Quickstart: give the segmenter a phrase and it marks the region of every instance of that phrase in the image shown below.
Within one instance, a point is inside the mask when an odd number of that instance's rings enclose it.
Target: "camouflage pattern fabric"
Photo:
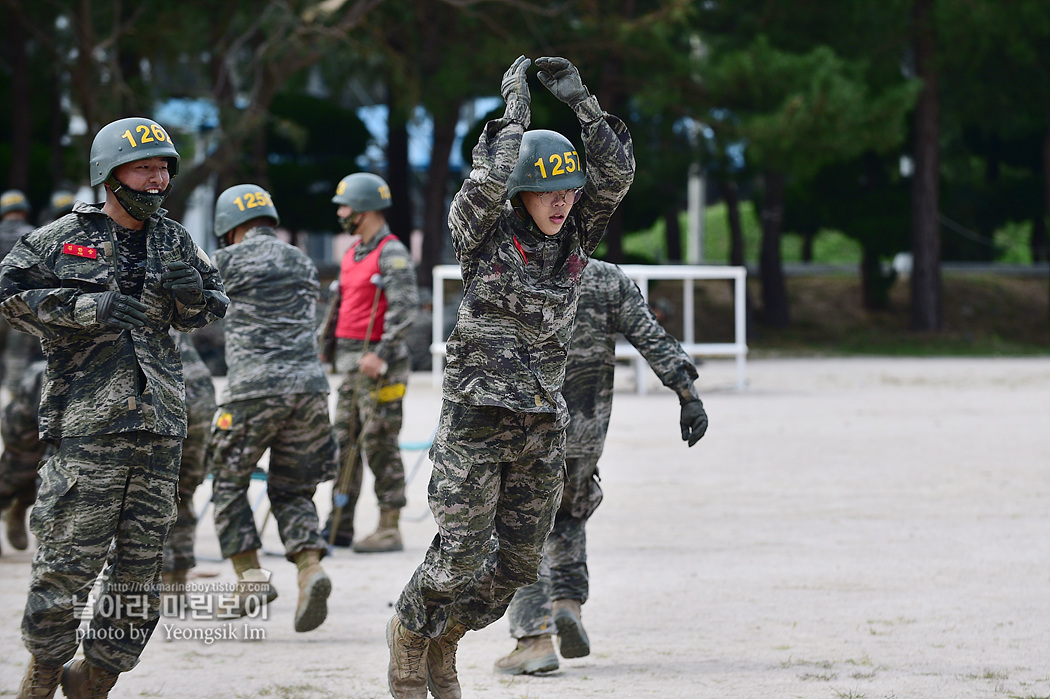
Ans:
[[[403,417],[403,391],[411,370],[406,341],[418,308],[418,291],[415,272],[408,249],[398,240],[392,239],[380,250],[378,263],[384,286],[383,292],[387,305],[383,318],[383,333],[378,343],[370,344],[368,349],[388,363],[388,374],[378,383],[358,371],[358,363],[364,351],[364,341],[341,338],[336,341],[335,369],[342,375],[335,412],[335,426],[341,454],[346,454],[360,437],[361,447],[348,490],[348,503],[342,510],[338,533],[352,540],[354,512],[362,486],[362,459],[374,474],[375,493],[380,507],[386,509],[401,509],[406,505],[404,468],[398,443]],[[363,242],[354,249],[354,259],[359,262],[375,249],[391,232],[385,224],[367,243]],[[377,390],[382,386],[401,387],[400,396],[378,400]],[[366,425],[364,436],[359,432],[362,424]]]
[[[214,477],[213,492],[215,524],[223,557],[228,558],[237,553],[261,548],[261,542],[247,494],[252,472],[266,449],[270,449],[267,483],[267,493],[288,559],[304,549],[328,549],[321,534],[313,497],[318,484],[335,476],[337,445],[329,418],[326,393],[302,393],[257,398],[223,404],[217,411],[212,427],[208,460]]]
[[[32,338],[27,338],[24,334],[13,331],[6,319],[0,318],[0,382],[13,392],[30,360],[26,355],[34,350],[32,343],[39,344]],[[32,231],[34,227],[21,218],[14,217],[0,220],[0,261],[8,254],[21,236]]]
[[[582,274],[589,254],[596,248],[612,215],[632,184],[635,165],[630,135],[621,119],[603,112],[593,96],[574,107],[581,124],[586,156],[586,185],[558,235],[547,236],[540,232],[527,214],[519,216],[507,200],[507,181],[516,163],[522,134],[529,120],[528,107],[512,99],[503,118],[489,122],[473,152],[473,171],[453,200],[448,218],[453,245],[461,266],[465,292],[454,331],[448,341],[443,398],[470,405],[496,405],[523,412],[566,412],[561,392],[566,359]]]
[[[566,452],[567,482],[552,532],[545,545],[544,558],[538,581],[517,591],[508,611],[512,636],[519,638],[551,632],[552,600],[573,599],[585,603],[589,595],[589,577],[586,559],[586,522],[602,501],[597,465],[607,434],[612,410],[616,339],[620,333],[640,352],[665,386],[676,392],[681,403],[698,397],[693,383],[697,377],[696,367],[677,340],[659,324],[636,284],[617,265],[591,259],[584,273],[583,284],[566,369],[566,379],[563,391],[570,414]]]
[[[188,334],[172,331],[181,352],[186,391],[187,423],[187,436],[183,443],[178,482],[179,501],[177,507],[177,516],[164,546],[163,567],[165,571],[194,568],[196,564],[194,549],[197,518],[193,508],[193,496],[198,486],[203,482],[205,458],[212,419],[216,410],[215,389],[211,374]]]
[[[175,515],[177,468],[181,453],[181,438],[137,431],[61,439],[55,454],[41,468],[41,485],[37,502],[30,514],[30,528],[38,540],[22,624],[23,643],[38,661],[50,665],[61,665],[73,657],[78,647],[77,629],[90,591],[115,541],[116,556],[111,556],[110,585],[105,600],[96,605],[83,644],[87,661],[113,673],[132,670],[159,619],[159,593],[162,546]]]
[[[278,239],[273,228],[261,226],[249,230],[241,242],[214,252],[215,260],[231,302],[224,324],[228,383],[220,402],[225,403],[260,397],[318,392],[327,394],[329,386],[319,359],[315,330],[317,301],[321,292],[316,267],[310,258],[299,249]]]
[[[362,341],[341,339],[337,343],[336,369],[345,374],[337,394],[335,429],[339,444],[339,453],[344,456],[360,438],[360,449],[347,492],[348,501],[342,510],[337,533],[352,541],[354,513],[363,483],[362,459],[373,473],[375,492],[380,509],[401,509],[406,505],[404,468],[399,445],[399,436],[403,419],[403,394],[410,374],[409,357],[399,356],[390,362],[387,374],[378,381],[371,379],[356,369],[363,345]],[[333,513],[335,508],[333,488]]]
[[[536,581],[544,542],[551,529],[563,487],[565,426],[568,416],[561,390],[572,324],[587,257],[598,244],[613,213],[632,183],[635,165],[630,135],[622,120],[603,112],[593,96],[573,107],[582,127],[587,165],[585,190],[557,235],[544,236],[527,215],[521,217],[507,200],[507,181],[517,161],[522,134],[530,119],[528,104],[511,98],[503,118],[488,122],[475,149],[471,174],[453,200],[448,222],[466,286],[456,325],[448,342],[441,417],[430,459],[434,462],[429,494],[439,532],[396,605],[402,622],[409,630],[433,637],[443,632],[450,617],[478,630],[502,616],[516,588]]]
[[[147,325],[128,332],[96,322],[97,299],[104,291],[119,291],[119,256],[106,214],[98,207],[77,202],[72,213],[21,238],[0,266],[0,311],[16,329],[39,336],[48,363],[39,415],[42,438],[50,440],[140,430],[182,438],[187,434],[184,389],[178,350],[168,333],[169,327],[188,332],[224,316],[228,304],[218,272],[181,225],[164,217],[162,213],[150,217],[141,233],[148,238],[144,288],[139,300],[147,306]],[[192,265],[201,275],[205,287],[202,303],[186,306],[176,302],[172,293],[160,285],[165,265],[176,260]]]
[[[37,473],[49,445],[39,439],[39,427],[37,416],[43,375],[46,364],[42,360],[31,364],[16,387],[11,400],[3,409],[0,432],[3,442],[3,451],[0,455],[0,510],[6,509],[11,503],[16,501],[27,507],[33,504],[37,491]]]
[[[452,618],[477,631],[502,617],[516,588],[536,581],[544,543],[553,525],[554,503],[559,503],[563,487],[564,432],[555,415],[547,413],[524,413],[493,406],[468,406],[444,400],[431,456],[434,463],[428,494],[438,531],[423,561],[402,592],[397,604],[398,615],[408,629],[432,638],[441,635]]]

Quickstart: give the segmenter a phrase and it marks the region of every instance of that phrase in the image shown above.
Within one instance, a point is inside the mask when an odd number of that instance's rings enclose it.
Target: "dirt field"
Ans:
[[[1034,359],[874,359],[761,360],[748,362],[749,389],[737,392],[732,362],[707,361],[698,383],[711,419],[709,435],[691,450],[678,440],[675,398],[655,384],[645,396],[634,393],[629,369],[619,374],[612,429],[600,467],[607,498],[589,525],[592,598],[583,610],[594,653],[545,676],[509,678],[492,673],[492,662],[513,648],[505,619],[462,640],[459,664],[465,696],[522,699],[542,697],[781,698],[1049,697],[1050,681],[1050,358]],[[297,634],[291,629],[296,595],[294,566],[277,555],[263,558],[282,596],[271,605],[269,619],[232,623],[163,619],[136,669],[121,678],[111,697],[381,698],[386,696],[384,625],[402,586],[420,560],[434,530],[424,504],[428,465],[425,460],[409,487],[404,553],[367,556],[339,551],[324,562],[335,584],[328,621],[313,633]],[[13,552],[5,540],[0,565],[0,695],[13,696],[27,658],[18,630],[32,552]],[[403,440],[426,440],[435,422],[440,398],[428,374],[417,374],[408,390]],[[213,524],[205,518],[198,531],[202,584],[235,580],[228,563],[220,563]],[[378,516],[368,480],[356,520],[359,532],[371,531]],[[210,629],[228,637],[211,643],[174,637]],[[267,550],[281,550],[272,521],[264,534]],[[327,488],[317,496],[322,515],[328,511]],[[417,454],[406,452],[406,467],[411,471]],[[200,507],[207,500],[207,485],[197,493]]]

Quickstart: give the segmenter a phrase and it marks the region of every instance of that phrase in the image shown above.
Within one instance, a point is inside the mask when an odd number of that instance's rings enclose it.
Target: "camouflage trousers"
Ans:
[[[0,455],[0,510],[6,509],[14,501],[27,507],[33,504],[37,491],[37,471],[49,445],[39,440],[38,406],[25,399],[23,394],[16,392],[8,405],[4,407],[0,432],[3,442],[3,451]]]
[[[208,445],[211,422],[216,410],[214,387],[209,380],[207,390],[191,390],[191,385],[187,382],[187,436],[183,443],[178,482],[179,499],[176,518],[164,546],[163,571],[195,568],[196,562],[194,553],[197,518],[193,508],[193,498],[196,490],[205,478],[205,458]]]
[[[518,638],[554,633],[552,623],[552,600],[571,599],[585,603],[589,596],[589,578],[586,549],[586,523],[601,501],[602,496],[597,477],[597,455],[566,459],[567,481],[552,531],[545,544],[538,580],[516,591],[507,612],[512,637]]]
[[[73,657],[81,640],[88,661],[111,672],[125,672],[134,668],[159,619],[159,582],[162,547],[175,513],[177,473],[182,439],[140,431],[60,440],[56,452],[41,469],[41,488],[30,518],[30,528],[38,540],[22,624],[23,644],[41,664],[61,665]],[[92,609],[87,604],[90,590],[108,558],[110,564],[107,589]],[[87,632],[81,635],[77,628],[85,615],[91,615]]]
[[[318,517],[313,499],[317,484],[334,477],[337,458],[337,444],[329,417],[327,395],[323,393],[305,393],[251,399],[224,404],[217,409],[211,432],[208,462],[213,478],[213,497],[215,524],[223,557],[228,558],[238,553],[261,548],[262,544],[247,495],[252,473],[266,449],[270,450],[267,480],[267,494],[289,561],[297,552],[307,549],[327,550],[327,545],[320,533]]]
[[[550,413],[520,413],[497,407],[461,405],[444,400],[431,456],[433,468],[428,494],[438,531],[421,563],[402,592],[397,603],[397,614],[408,629],[432,638],[442,634],[451,618],[477,631],[504,615],[515,589],[536,581],[545,543],[564,489],[564,421]]]
[[[399,435],[402,426],[404,389],[410,374],[408,357],[400,357],[390,363],[387,374],[377,382],[358,372],[355,356],[350,370],[345,373],[337,395],[335,426],[340,452],[343,457],[342,469],[351,469],[346,491],[347,503],[342,509],[337,532],[352,541],[354,512],[363,484],[362,462],[366,463],[374,477],[374,489],[380,509],[401,509],[406,505],[404,468],[399,445]],[[354,464],[346,464],[345,460],[359,440],[361,448]],[[333,513],[335,508],[333,488]]]
[[[0,383],[13,392],[24,374],[27,367],[30,363],[41,358],[40,342],[35,336],[15,330],[9,324],[6,319],[0,318]]]

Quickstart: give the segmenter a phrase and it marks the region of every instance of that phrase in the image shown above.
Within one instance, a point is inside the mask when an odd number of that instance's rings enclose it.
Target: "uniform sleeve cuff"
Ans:
[[[604,117],[604,112],[600,106],[596,97],[593,95],[575,105],[574,110],[579,121],[584,124],[599,120]]]
[[[530,105],[513,95],[507,103],[504,118],[508,120],[520,123],[527,129],[531,119],[531,112]]]
[[[97,299],[95,294],[83,294],[76,299],[74,310],[74,320],[80,325],[86,327],[97,323]]]

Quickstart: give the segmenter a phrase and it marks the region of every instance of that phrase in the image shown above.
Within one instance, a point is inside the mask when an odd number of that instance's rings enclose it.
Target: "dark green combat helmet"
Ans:
[[[29,205],[28,200],[25,194],[19,190],[13,189],[2,192],[4,193],[0,194],[0,217],[12,212],[29,212]]]
[[[228,233],[241,224],[260,217],[267,217],[273,220],[275,226],[279,224],[280,219],[270,194],[260,186],[255,184],[240,184],[228,188],[218,196],[215,207],[213,229],[216,236],[223,242]]]
[[[129,215],[139,220],[144,220],[158,211],[164,199],[170,191],[171,185],[161,194],[153,194],[131,190],[118,181],[112,172],[119,166],[131,162],[155,157],[166,158],[169,164],[169,174],[172,179],[178,174],[180,157],[165,129],[153,120],[142,117],[131,117],[112,122],[101,129],[94,138],[90,153],[90,182],[93,187],[106,183]]]
[[[386,182],[380,176],[370,173],[354,173],[342,179],[337,186],[335,194],[331,201],[336,204],[349,206],[356,213],[381,210],[390,208],[392,204],[390,189]]]
[[[566,137],[554,131],[538,129],[527,131],[523,134],[517,162],[508,180],[508,198],[512,198],[521,192],[545,192],[577,189],[584,186],[586,180],[584,171],[575,147]]]
[[[75,196],[73,192],[62,190],[57,190],[52,193],[49,203],[50,214],[56,218],[72,210],[75,200]]]

